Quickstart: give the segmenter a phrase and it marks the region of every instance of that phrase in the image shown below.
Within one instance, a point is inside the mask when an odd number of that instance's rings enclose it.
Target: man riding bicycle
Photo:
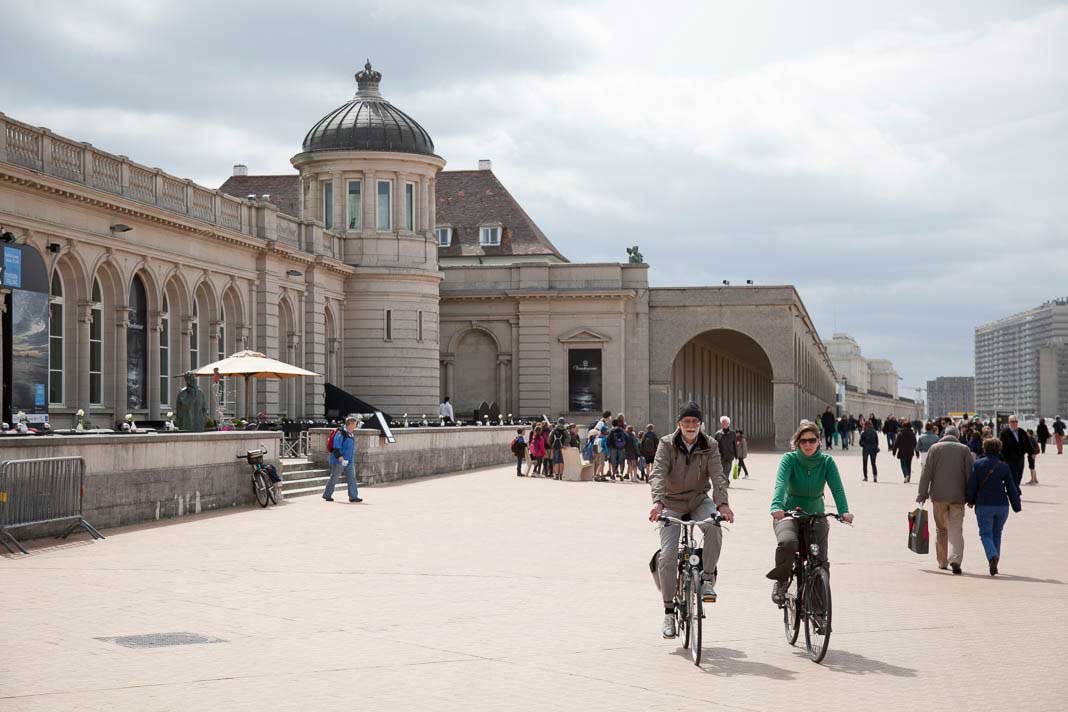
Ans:
[[[728,504],[727,486],[716,441],[701,430],[703,414],[698,403],[690,402],[678,414],[676,431],[660,440],[652,467],[650,478],[653,504],[648,520],[656,523],[661,516],[704,521],[718,511],[731,523],[735,518]],[[678,524],[661,523],[660,531],[661,545],[657,565],[665,615],[662,632],[665,639],[677,636],[673,598],[677,575],[677,550],[681,528]],[[707,524],[699,526],[703,532],[702,577],[702,599],[707,602],[715,602],[716,568],[721,549],[722,531],[717,525]],[[712,498],[707,495],[711,488]]]

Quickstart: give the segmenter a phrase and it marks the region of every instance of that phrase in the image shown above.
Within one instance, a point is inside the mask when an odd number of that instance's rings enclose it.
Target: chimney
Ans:
[[[478,169],[481,171],[492,171],[492,163],[490,159],[480,159],[478,162]]]
[[[248,170],[247,165],[241,164],[234,164],[233,169],[233,176],[248,176]]]

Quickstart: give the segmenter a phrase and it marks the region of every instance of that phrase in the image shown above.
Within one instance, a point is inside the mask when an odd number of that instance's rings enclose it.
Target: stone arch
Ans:
[[[456,335],[453,340],[452,352],[455,358],[454,393],[450,394],[457,418],[464,418],[479,407],[481,402],[501,402],[501,396],[498,392],[497,363],[500,352],[499,343],[491,331],[485,328],[474,326]]]
[[[454,333],[449,343],[448,353],[455,353],[461,341],[474,330],[485,334],[492,340],[497,351],[501,352],[501,345],[500,340],[490,327],[475,323],[465,329],[461,329]]]
[[[113,415],[126,408],[125,334],[124,327],[119,339],[120,323],[126,320],[119,311],[127,306],[127,286],[120,269],[112,256],[105,253],[94,264],[88,283],[91,297],[94,281],[100,285],[102,327],[101,332],[101,349],[103,354],[100,377],[102,394],[101,410],[109,410]]]
[[[669,383],[669,411],[676,413],[681,405],[692,400],[698,402],[704,411],[707,430],[713,431],[718,427],[720,415],[731,417],[733,428],[744,430],[754,444],[772,445],[775,437],[774,371],[772,361],[764,347],[752,337],[735,329],[714,328],[698,333],[680,347],[670,364]]]
[[[55,300],[56,309],[50,308],[50,316],[55,311],[61,311],[61,342],[50,337],[50,342],[58,344],[60,348],[57,361],[51,360],[57,356],[50,352],[49,400],[52,406],[75,408],[85,405],[83,385],[87,385],[88,367],[80,367],[79,356],[80,344],[84,336],[81,329],[82,319],[89,315],[82,313],[89,297],[89,289],[84,264],[71,252],[63,252],[54,260],[49,280],[50,294],[53,279],[58,276],[63,291],[62,300]],[[53,380],[59,388],[59,401],[53,401]]]
[[[325,350],[325,381],[340,387],[340,356],[339,331],[336,319],[336,311],[328,299],[324,305],[324,328]]]
[[[296,311],[291,303],[287,293],[283,293],[278,302],[278,321],[277,358],[286,363],[297,365],[296,349],[292,343],[290,335],[296,332]],[[278,383],[278,394],[279,412],[283,415],[292,418],[296,416],[297,405],[296,386],[298,379],[281,379]]]

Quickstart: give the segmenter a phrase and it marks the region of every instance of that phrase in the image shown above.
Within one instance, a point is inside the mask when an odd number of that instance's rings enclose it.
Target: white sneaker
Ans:
[[[702,600],[707,603],[712,603],[716,602],[717,598],[716,592],[715,592],[712,581],[708,580],[704,580],[702,583]]]
[[[663,637],[666,639],[673,639],[677,637],[676,623],[674,614],[666,614],[664,620],[662,631]]]

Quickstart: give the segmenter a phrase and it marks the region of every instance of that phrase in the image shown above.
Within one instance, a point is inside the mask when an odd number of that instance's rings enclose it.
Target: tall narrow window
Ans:
[[[94,279],[92,292],[90,312],[91,316],[89,340],[89,397],[90,405],[103,405],[103,397],[102,361],[103,357],[103,315],[104,311],[101,288],[98,280]]]
[[[160,400],[162,406],[170,403],[170,364],[169,360],[170,346],[170,331],[169,302],[165,294],[162,301],[160,325],[159,359],[160,379]]]
[[[190,334],[190,369],[194,370],[200,367],[199,358],[199,311],[196,298],[194,298],[192,309],[192,316]]]
[[[362,226],[362,211],[361,192],[362,186],[360,180],[352,180],[348,182],[347,195],[348,230],[359,230]]]
[[[385,340],[392,340],[392,310],[386,310],[385,315]]]
[[[382,231],[387,231],[392,229],[392,204],[391,195],[392,183],[389,181],[378,181],[377,186],[377,204],[376,208],[377,218],[377,230]]]
[[[63,401],[63,388],[64,382],[63,373],[64,339],[64,295],[62,282],[57,269],[53,276],[50,289],[49,312],[49,387],[48,402],[52,404],[61,405]]]
[[[147,338],[146,334],[147,312],[147,298],[142,280],[136,274],[131,283],[129,294],[129,325],[127,329],[127,407],[134,409],[147,407]]]
[[[414,232],[415,216],[415,185],[411,183],[405,183],[405,214],[406,230],[410,232]]]
[[[480,245],[485,246],[500,246],[500,227],[482,227],[480,230]]]
[[[333,186],[332,181],[322,181],[323,209],[323,221],[326,229],[333,229]]]
[[[217,361],[226,358],[226,337],[225,314],[221,309],[219,319],[217,355],[216,353]],[[218,383],[219,387],[219,402],[221,408],[226,402],[226,379],[221,377]]]
[[[419,310],[417,317],[417,341],[423,341],[423,312]]]

